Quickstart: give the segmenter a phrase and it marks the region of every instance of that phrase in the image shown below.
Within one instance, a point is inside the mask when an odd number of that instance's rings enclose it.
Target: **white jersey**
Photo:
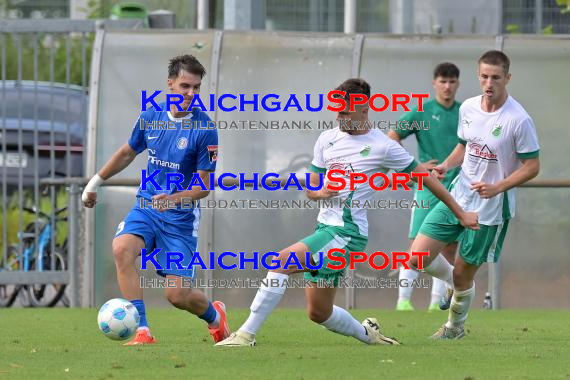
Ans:
[[[458,137],[466,143],[466,147],[464,159],[459,176],[453,182],[452,194],[459,205],[467,211],[479,212],[479,223],[486,225],[495,225],[502,224],[504,220],[509,219],[515,215],[515,188],[489,199],[482,199],[477,191],[471,189],[471,184],[475,182],[482,182],[492,184],[499,182],[513,173],[521,165],[521,159],[538,157],[539,145],[534,123],[522,106],[513,98],[509,95],[503,106],[495,112],[484,112],[481,107],[482,96],[476,96],[465,101],[460,108],[459,114]]]
[[[367,210],[363,206],[364,202],[370,201],[375,190],[370,187],[368,182],[356,185],[354,190],[350,191],[349,182],[349,172],[366,174],[368,179],[372,174],[380,172],[386,173],[391,169],[400,172],[410,170],[414,167],[414,158],[396,142],[391,139],[378,129],[371,129],[368,133],[360,135],[352,135],[342,131],[338,127],[321,133],[314,147],[314,157],[312,163],[312,171],[321,172],[334,169],[345,170],[346,188],[339,191],[338,197],[332,198],[333,208],[321,208],[318,217],[318,222],[329,225],[343,227],[356,226],[361,235],[366,236],[368,231]],[[344,200],[351,198],[351,208],[344,207]],[[377,177],[376,185],[381,187],[383,180]],[[390,191],[391,185],[384,191]]]

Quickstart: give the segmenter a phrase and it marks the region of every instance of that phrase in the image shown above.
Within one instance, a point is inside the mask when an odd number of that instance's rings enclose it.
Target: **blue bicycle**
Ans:
[[[61,245],[56,245],[52,252],[51,238],[55,235],[56,228],[52,227],[50,215],[39,211],[35,208],[22,208],[26,212],[39,215],[39,219],[27,225],[23,232],[17,234],[22,243],[23,249],[21,253],[13,245],[9,250],[6,261],[2,266],[2,270],[21,271],[25,272],[34,271],[62,271],[66,270],[67,250],[67,240]],[[66,284],[32,284],[28,285],[0,285],[0,307],[10,307],[20,295],[22,305],[34,307],[53,307],[61,300],[68,307],[68,302],[65,296]],[[60,214],[67,210],[67,206],[54,211],[55,222],[67,221],[67,217],[61,217]],[[36,228],[39,233],[37,239],[35,234]]]

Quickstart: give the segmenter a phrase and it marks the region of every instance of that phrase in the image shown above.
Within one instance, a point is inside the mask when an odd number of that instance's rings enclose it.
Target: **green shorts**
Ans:
[[[410,222],[409,235],[408,234],[409,239],[415,239],[423,223],[427,216],[441,201],[424,185],[424,189],[420,191],[416,189],[414,193],[414,199],[418,204],[420,208],[412,208],[412,214]],[[453,173],[450,173],[441,183],[450,191],[453,180],[459,172],[459,170],[454,169]],[[423,208],[423,207],[429,205],[429,208]]]
[[[418,203],[419,207],[417,208],[412,208],[412,213],[410,223],[409,235],[409,239],[415,239],[419,231],[422,224],[428,215],[435,207],[440,201],[432,192],[425,188],[425,190],[419,191],[416,190],[414,196],[414,200]],[[429,201],[429,208],[422,208],[428,205]]]
[[[339,278],[343,276],[345,268],[335,270],[327,268],[327,264],[331,262],[327,255],[328,250],[335,248],[343,249],[347,252],[362,252],[365,250],[368,240],[367,236],[359,235],[357,228],[349,228],[333,226],[318,223],[313,234],[301,240],[301,242],[307,245],[312,255],[315,264],[320,265],[320,261],[321,255],[318,253],[323,251],[321,268],[314,272],[305,272],[304,277],[309,281],[316,282],[320,279],[329,282],[333,281],[335,287],[338,285]],[[338,261],[332,261],[333,265],[338,265]],[[340,256],[340,253],[335,253],[334,256]]]
[[[486,262],[492,263],[498,261],[500,255],[507,230],[509,221],[507,218],[501,225],[480,225],[480,230],[473,230],[464,228],[448,207],[444,203],[439,203],[432,212],[431,211],[418,232],[422,234],[434,239],[447,243],[459,241],[460,245],[459,252],[460,255],[466,263],[479,266]]]

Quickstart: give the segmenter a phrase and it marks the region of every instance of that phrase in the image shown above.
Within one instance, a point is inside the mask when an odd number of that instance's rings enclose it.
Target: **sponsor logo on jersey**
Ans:
[[[179,170],[181,166],[177,163],[162,160],[156,157],[149,155],[148,157],[148,161],[152,164],[163,167],[173,169]]]
[[[489,147],[486,145],[481,146],[480,144],[471,143],[470,146],[470,150],[469,154],[472,156],[478,157],[483,159],[496,161],[497,159],[497,155],[491,151]]]
[[[353,167],[351,163],[334,162],[336,163],[332,163],[328,169],[329,171],[332,170],[344,170],[347,177],[350,173],[351,173],[355,172]]]

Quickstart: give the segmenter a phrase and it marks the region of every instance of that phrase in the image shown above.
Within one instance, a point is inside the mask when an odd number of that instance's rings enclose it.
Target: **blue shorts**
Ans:
[[[176,263],[170,263],[171,268],[167,268],[167,252],[181,252],[183,255],[183,260],[179,262],[183,268],[187,268],[191,262],[197,247],[197,236],[195,236],[195,231],[192,225],[188,226],[172,224],[162,219],[156,215],[152,215],[157,211],[142,209],[136,204],[131,210],[125,219],[119,224],[115,237],[127,234],[137,235],[144,240],[148,257],[152,253],[154,249],[161,248],[160,252],[154,256],[155,261],[159,263],[162,269],[157,269],[157,274],[162,276],[173,275],[193,278],[195,273],[195,265],[188,269],[177,269]],[[152,262],[147,261],[147,268],[153,268]]]

